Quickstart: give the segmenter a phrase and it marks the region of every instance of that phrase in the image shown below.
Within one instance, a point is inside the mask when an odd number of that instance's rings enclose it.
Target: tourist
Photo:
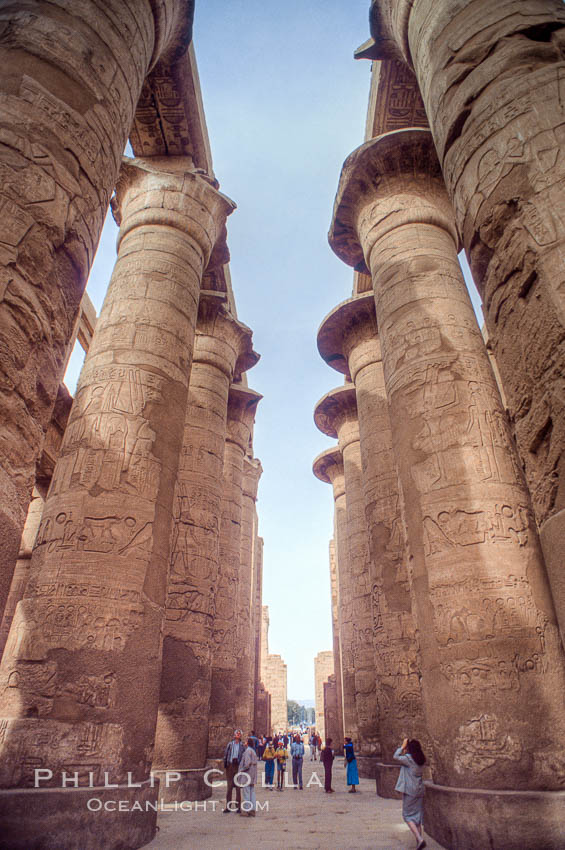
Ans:
[[[253,741],[252,745],[256,753],[257,753],[259,744],[259,740],[256,735],[254,730],[252,730],[249,736],[249,738]]]
[[[277,763],[277,790],[282,792],[284,783],[284,775],[286,767],[286,761],[288,757],[288,753],[285,747],[279,742],[279,745],[275,752]]]
[[[292,766],[293,782],[295,790],[299,785],[299,790],[303,790],[303,779],[302,772],[303,768],[304,746],[298,734],[296,734],[291,745]]]
[[[319,753],[321,753],[322,748],[322,744],[323,742],[321,737],[319,733],[316,733],[316,745]]]
[[[318,747],[317,740],[317,736],[315,732],[312,732],[309,740],[311,760],[317,761],[316,755],[317,745]]]
[[[268,738],[265,748],[264,748],[262,757],[265,763],[265,782],[270,791],[274,791],[274,772],[276,756],[276,748],[270,738]]]
[[[422,823],[423,819],[423,810],[424,788],[422,776],[426,759],[418,740],[405,738],[400,746],[395,752],[393,758],[401,763],[399,777],[394,790],[402,792],[402,817],[418,841],[416,850],[422,850],[426,845],[423,835]]]
[[[351,786],[349,793],[356,793],[356,787],[359,783],[359,778],[356,758],[354,753],[354,749],[351,737],[346,737],[344,742],[345,756],[347,769],[346,772],[346,784]]]
[[[266,740],[265,736],[261,735],[259,739],[259,743],[257,751],[258,759],[262,759],[266,744]]]
[[[243,785],[243,803],[239,814],[243,816],[255,817],[256,813],[256,801],[255,786],[257,778],[257,756],[254,744],[255,736],[250,736],[247,740],[247,747],[244,752],[239,767],[240,775],[245,774],[249,779],[248,783]]]
[[[289,738],[287,732],[285,731],[284,735],[283,733],[282,741],[283,745],[285,748],[287,747],[289,742]]]
[[[325,793],[334,793],[334,789],[331,788],[332,778],[332,769],[334,758],[334,753],[331,747],[332,739],[328,738],[326,741],[326,745],[320,754],[320,759],[324,766],[325,776]]]
[[[241,730],[235,730],[232,741],[227,745],[224,756],[224,765],[226,773],[227,786],[226,799],[226,806],[222,813],[228,813],[232,811],[240,811],[241,805],[241,790],[239,786],[235,784],[236,802],[236,806],[233,810],[232,803],[232,797],[234,786],[234,778],[239,769],[239,765],[244,753],[245,748],[241,740],[242,736]]]

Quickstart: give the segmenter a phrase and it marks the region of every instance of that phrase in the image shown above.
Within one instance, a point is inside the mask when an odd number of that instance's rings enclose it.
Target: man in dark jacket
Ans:
[[[333,749],[331,747],[332,739],[327,737],[326,745],[321,752],[320,759],[324,765],[325,775],[325,793],[333,793],[334,791],[331,786],[332,776],[332,769],[334,757]]]
[[[234,784],[234,778],[239,770],[239,765],[244,753],[245,749],[244,745],[241,740],[242,734],[241,730],[235,730],[232,741],[228,743],[224,755],[224,765],[226,772],[227,785],[226,800],[226,806],[223,811],[224,814],[233,811],[239,812],[241,808],[241,790],[238,784]],[[232,797],[234,786],[236,794],[236,800],[235,809],[232,805]]]

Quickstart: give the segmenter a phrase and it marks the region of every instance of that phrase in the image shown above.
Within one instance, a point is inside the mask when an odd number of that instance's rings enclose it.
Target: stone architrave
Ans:
[[[92,846],[86,836],[95,829],[99,847],[121,838],[124,848],[151,840],[157,813],[145,810],[144,800],[157,794],[149,779],[159,696],[161,649],[174,489],[181,446],[201,278],[213,249],[225,229],[225,219],[235,206],[203,177],[186,169],[186,159],[161,162],[124,159],[114,210],[120,224],[117,261],[82,373],[43,513],[32,560],[33,580],[17,607],[0,668],[1,715],[4,732],[0,763],[0,788],[0,803],[3,817],[7,806],[17,824],[18,846],[32,847],[48,816],[51,847]],[[93,788],[61,788],[61,773],[76,771],[80,786],[103,785],[105,776],[131,800],[142,800],[142,809],[133,820],[106,813],[103,820],[85,808]],[[53,776],[39,789],[27,788],[35,768],[49,768]]]
[[[562,841],[562,817],[556,821],[557,808],[563,805],[564,735],[564,657],[529,497],[490,364],[459,267],[453,215],[429,131],[410,129],[384,135],[359,147],[344,164],[335,204],[330,243],[337,254],[351,265],[367,264],[372,274],[386,386],[393,426],[393,443],[404,497],[414,614],[419,632],[425,717],[434,749],[434,783],[427,787],[426,829],[441,843],[469,848],[557,847]],[[488,820],[475,815],[488,804]],[[523,807],[527,796],[529,824],[524,822]]]
[[[344,472],[344,460],[340,448],[336,446],[325,451],[316,457],[313,464],[314,475],[320,480],[332,485],[334,501],[335,538],[337,546],[337,579],[339,606],[339,634],[340,638],[343,723],[343,732],[358,743],[359,739],[356,700],[353,621],[354,615],[352,610],[354,593],[353,588],[352,570],[350,566],[351,554],[349,544],[348,501],[350,492],[346,492],[346,484]]]
[[[324,684],[334,673],[334,659],[333,650],[319,652],[315,657],[314,662],[315,702],[316,728],[323,741],[325,741],[327,732],[325,724],[324,703]]]
[[[237,673],[241,690],[241,709],[236,711],[236,724],[249,733],[253,727],[255,682],[255,645],[256,637],[254,616],[257,593],[256,577],[254,571],[255,560],[256,516],[255,506],[259,482],[262,472],[262,468],[259,459],[245,456],[243,466],[241,530],[240,575],[238,590],[238,643],[241,649],[238,662]]]
[[[565,267],[562,260],[565,241],[565,123],[563,113],[565,94],[565,58],[562,46],[565,30],[565,9],[561,0],[510,0],[490,3],[479,0],[380,0],[372,3],[371,28],[375,43],[370,57],[394,55],[411,64],[419,84],[460,235],[483,303],[487,330],[500,372],[518,447],[532,499],[562,633],[565,640],[565,471],[565,403],[559,390],[565,368]]]
[[[367,778],[376,778],[376,757],[382,753],[378,732],[378,702],[373,638],[376,612],[373,591],[377,578],[376,569],[369,552],[368,530],[366,521],[359,427],[355,388],[350,383],[328,392],[316,405],[314,417],[317,427],[329,436],[337,437],[342,454],[345,480],[347,520],[347,542],[349,553],[347,581],[350,588],[350,599],[341,601],[342,617],[340,628],[342,639],[342,671],[344,692],[353,685],[357,719],[355,734],[351,734],[345,727],[345,734],[357,740],[356,749],[360,772]]]
[[[335,309],[323,321],[318,334],[318,348],[323,359],[331,366],[353,380],[357,401],[366,519],[371,560],[375,573],[372,589],[374,657],[378,706],[378,728],[383,760],[377,767],[377,788],[380,796],[394,797],[399,768],[392,755],[405,735],[420,740],[424,746],[428,743],[420,687],[420,664],[413,620],[407,566],[408,555],[397,466],[392,445],[392,435],[373,292],[346,300]]]
[[[240,644],[239,619],[239,606],[242,600],[240,570],[243,475],[245,455],[248,449],[257,405],[263,396],[240,384],[232,384],[229,390],[226,438],[224,456],[219,548],[220,556],[219,576],[216,597],[216,610],[213,629],[212,673],[208,738],[208,758],[221,757],[247,704],[238,670],[243,648]],[[244,734],[250,730],[242,729]]]
[[[339,598],[338,569],[336,545],[337,532],[334,532],[334,538],[330,541],[329,548],[330,579],[332,614],[332,638],[334,661],[334,669],[336,696],[336,726],[330,734],[335,745],[334,750],[340,753],[342,752],[344,737],[342,671],[341,649],[339,625]],[[334,526],[337,524],[334,515]]]
[[[64,370],[68,345],[75,323],[142,85],[150,66],[167,47],[171,36],[191,39],[192,1],[109,0],[101,11],[99,0],[60,0],[56,3],[33,0],[24,4],[6,3],[0,11],[0,65],[2,71],[0,118],[0,400],[0,447],[0,617],[8,594],[42,446]]]
[[[182,447],[176,485],[171,556],[166,605],[160,699],[152,771],[174,771],[179,775],[174,782],[161,784],[160,795],[165,802],[201,799],[211,794],[211,787],[203,782],[207,753],[215,599],[219,568],[219,543],[220,509],[223,487],[223,465],[229,391],[232,380],[257,362],[258,358],[252,348],[251,331],[232,316],[225,307],[226,295],[218,292],[201,291]]]

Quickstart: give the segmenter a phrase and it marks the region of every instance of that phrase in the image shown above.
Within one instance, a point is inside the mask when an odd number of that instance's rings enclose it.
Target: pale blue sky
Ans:
[[[231,270],[239,318],[254,330],[254,346],[263,358],[248,374],[249,386],[262,393],[255,430],[255,452],[264,467],[258,502],[260,532],[265,542],[263,602],[270,608],[270,650],[283,656],[288,666],[288,698],[314,698],[314,655],[331,647],[328,546],[334,520],[331,488],[314,478],[310,469],[315,455],[333,443],[313,426],[313,406],[323,394],[342,381],[319,357],[316,346],[316,330],[326,314],[351,294],[353,272],[331,253],[326,239],[342,160],[363,141],[371,63],[352,59],[353,50],[368,38],[368,0],[288,0],[284,4],[263,0],[197,0],[194,37],[215,172],[223,191],[239,205],[228,221]],[[106,226],[87,291],[99,311],[115,258],[115,229]]]

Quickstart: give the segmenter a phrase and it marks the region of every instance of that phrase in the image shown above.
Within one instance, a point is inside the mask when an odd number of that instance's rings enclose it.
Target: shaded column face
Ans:
[[[335,680],[336,716],[336,724],[335,736],[331,735],[338,747],[344,738],[343,719],[342,663],[341,658],[341,648],[339,619],[338,576],[339,567],[337,560],[337,551],[339,547],[337,543],[337,520],[334,511],[334,527],[335,531],[334,538],[330,544],[330,574],[332,609],[332,628]]]
[[[408,733],[426,744],[427,739],[420,686],[420,661],[411,604],[402,498],[398,478],[398,471],[392,443],[392,433],[376,322],[366,321],[346,336],[346,350],[356,391],[363,472],[366,516],[371,560],[376,568],[371,592],[374,617],[373,638],[374,642],[379,735],[384,759],[390,762],[400,740]]]
[[[527,13],[521,0],[499,4],[468,0],[454,4],[429,0],[416,0],[398,36],[408,44],[459,229],[477,287],[482,295],[489,335],[499,368],[539,526],[565,508],[562,455],[565,442],[565,421],[561,394],[556,391],[564,363],[565,277],[562,258],[565,235],[565,175],[563,106],[565,71],[564,47],[565,9],[559,0],[536,0],[527,4]],[[454,67],[465,68],[464,74],[454,76]],[[562,552],[555,552],[559,562],[561,572]]]
[[[161,172],[140,160],[125,162],[117,192],[117,214],[121,219],[118,258],[80,381],[46,503],[33,555],[35,578],[17,608],[0,669],[6,726],[1,771],[2,786],[27,785],[29,765],[50,767],[54,785],[60,785],[60,772],[67,764],[88,765],[96,784],[103,783],[103,771],[111,768],[115,782],[125,781],[128,770],[137,781],[148,773],[154,734],[160,679],[160,637],[165,596],[174,487],[182,438],[200,280],[214,244],[233,205],[200,177],[184,171],[183,161],[171,161],[177,174]]]
[[[238,663],[241,685],[242,698],[241,713],[237,723],[243,728],[251,730],[253,722],[254,682],[255,678],[255,626],[253,614],[256,595],[256,586],[254,582],[253,564],[254,556],[255,505],[259,480],[262,470],[259,462],[253,458],[245,457],[243,466],[241,543],[240,558],[240,579],[238,591],[238,643],[241,649],[241,655]]]
[[[223,469],[229,387],[239,355],[251,350],[251,332],[229,315],[223,305],[224,298],[219,293],[202,293],[201,297],[182,446],[176,486],[170,568],[167,592],[160,700],[153,767],[190,769],[203,767],[206,762],[211,674],[212,632],[214,625],[216,588],[218,583],[220,510],[223,485]]]
[[[34,0],[25,4],[5,4],[0,16],[0,26],[4,34],[0,48],[2,102],[0,109],[0,209],[3,215],[0,230],[0,317],[1,377],[0,420],[2,424],[2,449],[0,455],[0,536],[3,542],[0,560],[0,612],[4,607],[35,476],[35,466],[57,394],[64,367],[67,348],[114,184],[141,88],[154,49],[155,23],[151,1],[143,0],[133,5],[117,0],[105,4],[103,15],[97,2],[87,0],[78,7],[72,0],[56,4]],[[169,14],[173,4],[171,0],[165,5]]]
[[[437,756],[436,782],[467,787],[496,788],[559,788],[558,770],[546,760],[555,740],[562,741],[563,657],[526,488],[513,448],[500,398],[457,261],[447,201],[439,175],[435,181],[423,165],[426,161],[424,138],[417,130],[385,135],[359,151],[358,167],[365,155],[378,190],[365,194],[356,218],[360,240],[372,272],[395,448],[405,500],[415,607],[420,637],[426,718]]]
[[[208,749],[208,757],[220,757],[233,734],[236,724],[247,704],[238,667],[243,648],[240,644],[239,619],[241,597],[241,539],[243,472],[244,458],[249,442],[255,408],[260,395],[244,388],[236,388],[232,385],[228,407],[227,431],[224,455],[223,484],[220,530],[220,564],[213,635],[212,676]]]

